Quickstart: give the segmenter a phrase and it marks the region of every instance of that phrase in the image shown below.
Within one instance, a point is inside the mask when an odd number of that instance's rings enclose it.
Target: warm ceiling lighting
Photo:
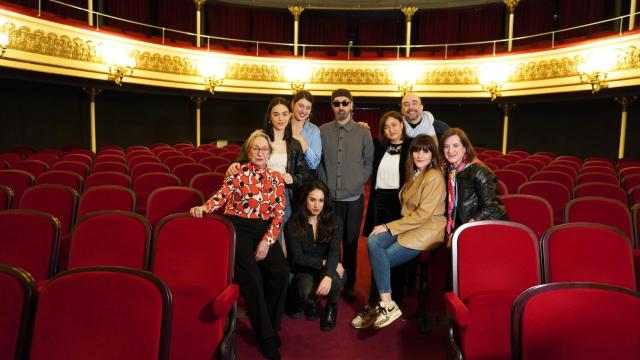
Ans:
[[[5,31],[0,31],[0,57],[2,57],[7,49],[10,42],[9,34]]]
[[[483,66],[478,69],[478,76],[480,84],[483,90],[489,92],[491,96],[491,101],[495,100],[499,96],[501,96],[501,90],[511,73],[511,66],[507,64],[496,63],[492,63]]]
[[[203,58],[197,61],[197,69],[201,76],[205,77],[205,84],[210,93],[214,94],[215,87],[219,86],[223,83],[226,72],[226,65],[221,61],[209,58]]]
[[[294,94],[304,89],[305,84],[310,80],[313,70],[308,65],[301,61],[297,61],[293,63],[286,65],[284,69],[284,75],[286,79],[290,82]]]
[[[121,46],[113,45],[103,45],[101,48],[103,58],[108,67],[108,80],[114,81],[118,86],[122,86],[122,81],[125,76],[131,76],[136,66],[136,59],[131,55],[129,50]]]
[[[414,85],[417,79],[422,72],[420,67],[407,63],[396,65],[392,70],[394,80],[398,87],[399,93],[400,91],[403,97],[407,92],[412,91]]]
[[[597,93],[602,89],[608,87],[607,77],[609,71],[616,67],[617,59],[617,54],[613,51],[603,51],[605,50],[595,53],[587,54],[578,66],[577,70],[580,76],[581,82],[590,84],[592,89],[592,93]]]

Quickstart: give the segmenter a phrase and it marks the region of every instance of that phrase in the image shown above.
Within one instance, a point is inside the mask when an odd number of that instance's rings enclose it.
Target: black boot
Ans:
[[[313,321],[318,319],[317,303],[313,303],[309,304],[310,303],[305,303],[304,306],[304,314],[307,320]]]
[[[321,322],[321,331],[330,331],[334,329],[336,325],[337,319],[337,303],[327,303],[325,310],[324,316]]]
[[[269,360],[281,360],[280,353],[278,347],[278,340],[275,336],[267,338],[261,341],[260,348],[261,353]]]

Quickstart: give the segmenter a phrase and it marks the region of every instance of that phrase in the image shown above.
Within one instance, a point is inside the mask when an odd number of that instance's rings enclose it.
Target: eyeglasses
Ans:
[[[270,149],[269,147],[261,147],[255,146],[250,149],[253,153],[259,154],[257,153],[269,154],[271,150]]]
[[[337,108],[338,107],[341,105],[344,107],[350,106],[351,102],[347,100],[342,100],[344,101],[334,101],[332,102],[332,106]]]

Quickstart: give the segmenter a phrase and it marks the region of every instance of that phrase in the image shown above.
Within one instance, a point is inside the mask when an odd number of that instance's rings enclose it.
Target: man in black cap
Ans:
[[[354,287],[356,279],[357,246],[364,208],[364,185],[371,174],[374,150],[372,138],[370,130],[361,126],[354,122],[352,117],[353,107],[353,97],[348,89],[336,89],[331,96],[331,105],[335,115],[335,120],[320,127],[323,152],[321,165],[319,169],[319,176],[328,186],[333,199],[336,213],[341,218],[343,225],[343,264],[347,273],[347,277],[342,296],[349,302],[355,301]]]

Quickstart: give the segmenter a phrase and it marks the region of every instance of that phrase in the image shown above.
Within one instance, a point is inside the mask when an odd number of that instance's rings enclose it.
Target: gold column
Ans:
[[[518,4],[520,0],[503,0],[504,3],[508,8],[508,51],[511,52],[512,48],[513,29],[514,25],[514,15],[515,9]]]
[[[503,110],[504,117],[503,118],[503,125],[502,144],[502,148],[501,150],[503,154],[507,154],[508,138],[509,116],[509,111],[515,107],[515,104],[503,103],[505,104],[501,104],[497,105]]]
[[[199,47],[201,46],[201,42],[202,22],[202,8],[206,0],[193,0],[195,5],[196,5],[196,35],[197,33],[196,40],[196,46]]]
[[[299,33],[299,20],[300,16],[305,9],[305,7],[301,5],[293,5],[288,7],[288,10],[291,12],[294,17],[293,30],[294,34],[294,56],[298,56]]]
[[[92,88],[83,88],[83,91],[88,94],[90,103],[89,102],[90,108],[90,126],[91,146],[91,150],[96,154],[97,148],[96,134],[95,113],[95,98],[101,91],[100,89]]]
[[[630,12],[629,21],[628,30],[633,30],[635,26],[635,20],[636,4],[636,0],[631,0],[630,5]]]
[[[418,9],[417,7],[409,6],[405,6],[401,8],[401,10],[405,16],[406,30],[406,44],[405,57],[409,57],[410,55],[411,37],[411,22],[412,16],[416,13]]]
[[[196,146],[200,146],[201,144],[201,112],[202,104],[206,101],[206,97],[202,96],[192,96],[191,99],[196,105]]]
[[[88,0],[87,3],[87,8],[88,24],[91,28],[93,25],[93,0]]]
[[[615,101],[617,102],[622,106],[621,119],[620,132],[619,145],[618,158],[622,158],[624,157],[626,141],[626,134],[628,109],[628,105],[636,99],[635,95],[634,97],[630,98],[625,97],[617,98],[616,96]]]

